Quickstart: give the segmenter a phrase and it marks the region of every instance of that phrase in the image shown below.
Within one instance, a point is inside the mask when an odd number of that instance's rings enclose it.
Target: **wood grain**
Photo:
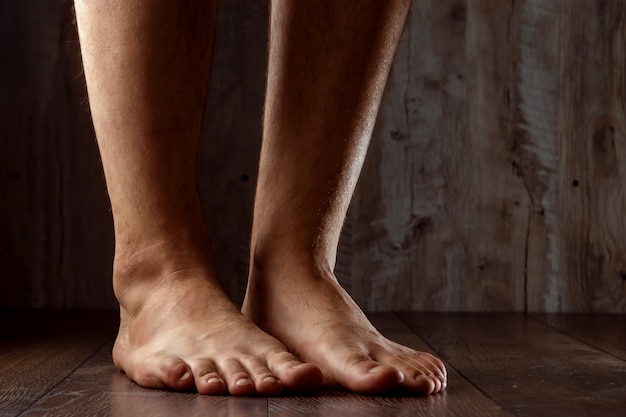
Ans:
[[[267,415],[267,398],[239,398],[224,396],[206,396],[190,393],[180,393],[167,391],[146,389],[138,386],[114,368],[110,358],[112,344],[107,344],[83,365],[25,412],[22,416],[91,416],[104,415],[120,417],[143,416],[181,416],[254,417]]]
[[[516,81],[510,85],[511,102],[517,103],[512,111],[512,145],[515,155],[511,162],[511,167],[522,179],[528,196],[523,205],[528,217],[524,270],[525,294],[524,311],[558,311],[561,305],[560,299],[564,296],[562,269],[561,225],[560,218],[558,168],[559,38],[559,6],[558,2],[545,2],[538,0],[527,0],[519,3],[516,20],[517,40],[511,47],[516,50],[517,66],[514,70]]]
[[[472,385],[452,368],[448,364],[449,388],[442,393],[425,397],[417,397],[408,395],[380,396],[361,396],[348,393],[322,391],[313,396],[274,398],[269,399],[269,416],[274,417],[301,416],[366,416],[370,417],[406,416],[509,416],[499,406],[481,392],[480,388]],[[369,315],[373,323],[386,337],[420,351],[434,352],[417,335],[393,314],[378,313]]]
[[[426,397],[418,397],[401,394],[386,396],[362,396],[336,391],[321,391],[308,396],[288,396],[273,398],[211,396],[140,388],[115,368],[110,357],[117,318],[114,312],[72,311],[44,311],[1,312],[0,320],[0,416],[133,416],[140,415],[173,416],[188,415],[243,416],[510,416],[623,416],[626,396],[626,361],[612,353],[623,351],[624,317],[616,315],[539,315],[531,317],[520,314],[403,313],[398,315],[375,313],[369,315],[373,323],[389,338],[422,351],[435,352],[445,359],[449,375],[449,387],[444,393]]]
[[[447,407],[447,398],[445,394],[425,397],[366,397],[348,393],[327,391],[312,397],[298,397],[276,398],[270,399],[269,417],[324,416],[351,417],[385,417],[392,416],[405,417],[414,416],[418,417],[427,416],[467,416],[468,414],[451,410]],[[488,416],[497,414],[482,413],[482,409],[480,415]]]
[[[515,94],[512,87],[515,82],[515,55],[517,40],[518,2],[473,1],[468,3],[468,18],[472,23],[467,39],[468,77],[472,81],[468,86],[468,104],[469,110],[468,143],[465,149],[467,163],[466,184],[463,188],[466,202],[464,235],[466,256],[465,272],[462,278],[465,288],[471,289],[462,300],[462,309],[520,311],[524,309],[524,277],[528,214],[528,197],[522,176],[516,168],[518,155],[516,137],[513,133],[515,118]]]
[[[561,242],[565,258],[561,271],[563,277],[559,311],[589,311],[624,312],[626,307],[626,253],[625,248],[626,216],[626,117],[624,105],[626,96],[626,4],[619,0],[605,2],[575,1],[562,1],[560,13],[561,50],[560,59],[559,134],[559,198],[562,222]]]
[[[448,186],[466,175],[466,165],[459,167],[456,161],[462,161],[464,133],[467,128],[464,44],[466,28],[465,1],[414,1],[390,74],[369,152],[356,193],[353,206],[353,252],[352,257],[353,295],[358,303],[368,310],[384,309],[391,297],[395,309],[422,308],[432,310],[459,308],[463,284],[459,279],[465,267],[464,242],[459,238],[463,214],[462,206],[448,203],[462,199],[462,187]]]
[[[449,314],[403,313],[400,317],[453,367],[471,383],[480,388],[483,393],[506,411],[518,416],[621,416],[626,405],[626,362],[567,335],[559,332],[533,319],[520,314],[475,314],[471,315]]]
[[[622,315],[555,314],[533,314],[532,317],[536,318],[550,326],[601,350],[626,361],[626,316]]]
[[[424,397],[416,397],[408,395],[390,396],[361,396],[342,392],[322,391],[313,396],[274,398],[269,399],[269,415],[273,417],[304,416],[419,416],[509,416],[506,412],[481,392],[480,388],[472,385],[448,364],[449,389],[440,394]],[[434,353],[430,347],[392,313],[374,313],[369,315],[372,322],[386,337],[417,350]]]
[[[450,367],[450,389],[443,394],[426,397],[400,396],[360,396],[342,392],[324,391],[308,396],[272,398],[237,398],[224,396],[212,397],[189,393],[176,393],[167,391],[146,389],[139,387],[114,368],[110,356],[112,346],[108,343],[21,415],[25,416],[74,416],[104,415],[119,416],[152,415],[159,416],[185,415],[248,416],[310,416],[314,415],[353,416],[436,416],[440,415],[459,416],[504,416],[509,415]],[[373,314],[372,320],[387,336],[420,350],[430,351],[428,346],[403,323],[392,314]],[[60,334],[57,339],[68,338],[67,334]]]
[[[100,347],[114,336],[117,323],[117,314],[110,312],[81,312],[39,311],[2,311],[0,315],[0,396],[0,416],[16,416],[26,409],[78,367]]]
[[[199,191],[208,228],[212,238],[217,271],[227,291],[237,303],[242,301],[247,282],[252,211],[258,168],[261,141],[262,113],[267,65],[268,2],[261,0],[235,0],[219,2],[217,24],[209,94],[198,160]]]
[[[0,124],[2,131],[0,142],[0,261],[3,267],[0,277],[0,306],[113,308],[115,304],[110,279],[113,248],[113,231],[102,171],[87,106],[77,36],[73,22],[72,3],[67,1],[50,1],[35,5],[31,3],[4,3],[0,19],[2,38],[0,50],[4,56],[0,90]]]
[[[146,389],[138,386],[114,368],[110,358],[112,344],[107,344],[83,365],[23,414],[25,416],[87,416],[91,415],[132,416],[144,415],[157,416],[172,416],[176,415],[193,416],[267,416],[267,399],[259,398],[238,398],[223,396],[206,396],[195,394]]]

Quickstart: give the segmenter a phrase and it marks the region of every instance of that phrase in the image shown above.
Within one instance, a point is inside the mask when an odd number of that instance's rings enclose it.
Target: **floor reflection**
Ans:
[[[275,398],[270,399],[270,415],[279,417],[296,416],[343,416],[347,417],[354,416],[362,417],[377,416],[411,417],[424,416],[447,416],[447,392],[424,397],[375,396],[363,396],[341,392],[321,392],[314,396],[309,397]]]
[[[117,373],[111,379],[111,404],[110,415],[120,417],[145,415],[150,416],[217,416],[244,417],[267,416],[267,398],[239,398],[227,396],[208,396],[191,393],[181,393],[166,391],[144,389],[133,383],[121,373]]]

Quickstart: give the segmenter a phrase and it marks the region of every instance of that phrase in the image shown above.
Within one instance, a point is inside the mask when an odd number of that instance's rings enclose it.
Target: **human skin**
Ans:
[[[114,291],[120,304],[121,325],[112,354],[115,365],[141,386],[185,391],[196,388],[202,394],[275,395],[285,391],[310,391],[327,385],[364,393],[378,393],[402,388],[425,394],[445,389],[445,369],[438,359],[389,342],[378,333],[336,281],[332,272],[339,233],[363,160],[393,54],[408,8],[408,1],[334,2],[275,1],[271,9],[270,56],[263,143],[252,236],[251,273],[242,314],[230,301],[217,280],[197,192],[196,165],[197,148],[206,97],[215,20],[215,2],[201,0],[75,0],[75,6],[91,109],[113,212],[116,241],[113,276]]]
[[[318,366],[323,372],[325,385],[343,388],[362,393],[376,393],[399,388],[418,393],[438,392],[446,387],[446,371],[440,360],[426,353],[420,353],[387,340],[373,327],[359,308],[339,284],[333,272],[341,229],[363,163],[387,77],[409,7],[409,1],[275,1],[271,10],[269,64],[262,147],[254,215],[250,264],[251,268],[243,311],[263,329],[280,340],[301,359]]]

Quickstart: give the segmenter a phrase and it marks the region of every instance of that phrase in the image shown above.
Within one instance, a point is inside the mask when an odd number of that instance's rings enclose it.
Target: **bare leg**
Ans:
[[[270,61],[263,144],[254,217],[250,279],[243,311],[263,329],[275,336],[302,359],[318,365],[324,374],[326,384],[364,393],[375,393],[401,388],[424,394],[441,391],[446,385],[446,371],[440,360],[428,354],[417,352],[383,338],[338,283],[333,272],[340,230],[363,162],[386,79],[409,6],[408,0],[392,1],[275,1],[271,4]]]
[[[276,394],[283,388],[304,389],[321,384],[321,374],[314,365],[303,364],[290,354],[280,342],[260,330],[229,301],[215,276],[196,188],[196,152],[206,94],[215,16],[215,2],[203,0],[184,1],[154,0],[77,0],[75,4],[91,107],[113,210],[116,239],[113,285],[121,310],[121,325],[113,351],[115,365],[141,386],[179,390],[195,389],[204,394]]]

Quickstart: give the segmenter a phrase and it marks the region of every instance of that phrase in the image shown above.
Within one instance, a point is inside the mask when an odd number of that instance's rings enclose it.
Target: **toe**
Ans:
[[[192,364],[192,369],[194,376],[195,383],[198,393],[208,395],[218,395],[225,394],[228,390],[226,384],[219,374],[213,362],[209,359],[201,361]]]
[[[138,385],[148,388],[170,389],[178,391],[186,391],[192,389],[194,384],[194,379],[190,367],[180,358],[173,356],[165,356],[155,355],[153,356],[144,358],[144,359],[135,363],[126,370],[129,377],[135,381]]]
[[[339,375],[335,375],[333,379],[344,387],[356,393],[367,394],[379,394],[397,389],[403,381],[404,375],[395,368],[373,360],[369,357],[360,355],[350,359],[344,369]]]
[[[445,368],[442,371],[432,359],[437,359],[431,355],[418,352],[411,354],[397,354],[387,351],[379,351],[375,357],[379,361],[395,368],[404,374],[405,378],[402,384],[403,388],[414,393],[426,395],[439,392],[445,388],[446,381]]]
[[[290,353],[285,351],[281,351],[268,356],[267,365],[279,379],[284,390],[294,392],[308,392],[316,390],[322,387],[323,381],[323,376],[321,370],[313,364],[301,362],[297,357]]]
[[[202,374],[195,377],[195,382],[198,393],[208,395],[220,395],[225,394],[228,390],[227,385],[217,372],[210,372],[208,373]]]
[[[190,366],[178,357],[168,356],[161,361],[160,368],[161,378],[165,385],[176,391],[186,391],[192,389],[194,384],[194,378]]]
[[[411,392],[418,394],[425,395],[429,395],[437,392],[441,389],[441,384],[438,379],[433,376],[418,373],[414,375],[411,375],[402,386]]]
[[[424,352],[415,352],[411,357],[415,360],[425,363],[431,371],[437,375],[445,380],[447,377],[447,373],[446,368],[443,362],[438,358],[428,353]]]
[[[232,395],[239,396],[253,395],[255,392],[255,388],[254,383],[244,366],[237,359],[227,359],[218,365],[219,374],[223,377],[227,385],[229,393]]]
[[[447,386],[447,371],[442,361],[430,354],[423,352],[416,352],[412,355],[400,355],[399,359],[411,364],[426,377],[433,379],[435,385],[433,393],[436,393],[445,390]],[[417,374],[415,378],[420,378]]]
[[[280,394],[282,387],[280,381],[270,370],[266,364],[265,361],[253,356],[243,356],[240,360],[253,381],[255,388],[257,394],[267,396]]]

